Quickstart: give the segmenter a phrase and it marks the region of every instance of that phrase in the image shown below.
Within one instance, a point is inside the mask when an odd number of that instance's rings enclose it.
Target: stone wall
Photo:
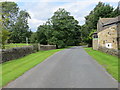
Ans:
[[[120,51],[120,24],[119,22],[117,26],[118,36],[118,47]]]
[[[98,50],[98,38],[93,38],[93,43],[92,41],[93,46],[92,44],[94,50]]]
[[[10,49],[4,49],[0,51],[0,55],[2,58],[2,60],[0,62],[1,63],[12,60],[20,58],[32,53],[36,52],[40,50],[47,50],[56,49],[56,46],[54,45],[45,45],[35,44],[31,46],[19,47],[14,48]]]
[[[38,49],[43,50],[49,50],[56,49],[56,45],[40,45],[40,48]]]
[[[99,46],[98,50],[106,53],[112,55],[120,57],[119,55],[119,51],[114,49],[107,49],[109,48]]]
[[[98,47],[105,47],[109,49],[111,49],[118,50],[117,37],[117,26],[115,25],[113,26],[112,26],[98,33]]]
[[[20,47],[9,49],[4,49],[0,52],[2,52],[2,59],[1,63],[12,60],[17,59],[21,57],[25,56],[34,52],[34,50],[33,46],[27,46],[25,47]]]

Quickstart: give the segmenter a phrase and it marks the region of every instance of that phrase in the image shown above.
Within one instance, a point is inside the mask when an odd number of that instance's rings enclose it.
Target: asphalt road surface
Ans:
[[[69,49],[66,49],[56,53],[41,63],[25,73],[21,76],[4,87],[7,88],[117,88],[118,86],[118,85],[117,81],[112,78],[105,70],[102,66],[97,63],[92,57],[88,55],[82,47],[78,46],[79,47],[73,47]]]

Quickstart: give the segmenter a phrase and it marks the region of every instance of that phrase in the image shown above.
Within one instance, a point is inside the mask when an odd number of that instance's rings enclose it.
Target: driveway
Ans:
[[[95,60],[88,55],[82,47],[78,46],[77,47],[73,47],[69,49],[66,49],[56,53],[48,58],[44,61],[33,68],[25,73],[21,76],[7,85],[6,88],[117,88],[118,86],[118,85],[117,81],[112,78],[105,70],[102,66],[98,64]]]

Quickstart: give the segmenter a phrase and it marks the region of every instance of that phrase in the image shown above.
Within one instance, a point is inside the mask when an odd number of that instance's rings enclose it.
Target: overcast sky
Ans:
[[[31,18],[30,20],[29,18],[29,25],[32,31],[36,31],[38,26],[41,25],[46,22],[48,18],[50,18],[57,9],[62,8],[66,8],[64,9],[71,13],[71,15],[73,15],[74,16],[76,20],[78,20],[80,25],[82,25],[86,22],[85,21],[84,17],[89,14],[92,9],[93,11],[93,8],[97,5],[99,1],[101,1],[107,4],[109,4],[114,7],[117,7],[118,3],[119,0],[2,0],[5,1],[13,1],[17,3],[21,10],[25,10],[30,14]]]

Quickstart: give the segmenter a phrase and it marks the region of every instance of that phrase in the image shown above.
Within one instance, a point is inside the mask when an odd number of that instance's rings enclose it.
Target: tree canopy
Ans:
[[[11,33],[11,38],[12,42],[19,43],[25,43],[26,39],[26,37],[31,37],[29,35],[30,33],[28,23],[28,18],[30,18],[30,14],[29,16],[28,12],[21,10],[23,11],[20,11],[15,24],[13,27],[12,34]]]
[[[0,4],[2,8],[2,25],[6,30],[10,32],[9,38],[8,42],[16,43],[20,43],[25,42],[27,36],[29,39],[31,35],[31,32],[28,25],[28,18],[30,18],[30,16],[28,12],[24,10],[20,10],[18,6],[15,2],[0,2]]]
[[[19,10],[19,9],[18,5],[14,2],[1,2],[1,4],[0,4],[2,8],[2,15],[3,25],[6,29],[10,31],[11,29],[12,31],[12,28],[14,25],[16,21]]]
[[[74,17],[69,15],[71,14],[64,9],[60,8],[55,12],[54,11],[54,15],[44,24],[46,25],[41,25],[39,26],[37,32],[39,37],[39,35],[42,36],[38,38],[38,42],[39,40],[41,44],[53,44],[58,46],[58,48],[60,48],[71,45],[78,45],[80,42],[80,26],[78,25],[78,21],[74,19]],[[46,43],[43,43],[43,41],[45,42],[46,40]]]
[[[92,31],[93,33],[93,29],[95,32],[97,29],[97,23],[100,17],[101,18],[110,18],[115,17],[119,15],[120,15],[120,11],[118,7],[115,9],[111,6],[108,4],[102,3],[104,2],[99,2],[96,6],[96,7],[89,13],[90,14],[85,17],[85,23],[82,27],[81,30],[82,34],[82,38],[83,42],[87,43],[87,45],[88,43],[90,47],[92,44],[92,36],[89,34],[91,34]],[[89,37],[91,36],[91,38]]]
[[[4,42],[6,41],[14,43],[23,43],[26,41],[26,37],[30,39],[28,40],[33,43],[47,44],[51,44],[55,45],[59,48],[65,47],[71,45],[69,46],[75,45],[79,45],[79,43],[84,42],[90,45],[89,46],[93,45],[92,44],[92,33],[96,31],[97,29],[97,23],[100,17],[103,18],[111,18],[120,15],[120,12],[119,7],[115,8],[114,8],[108,4],[102,3],[104,2],[99,2],[94,9],[90,11],[89,16],[88,14],[85,18],[85,24],[81,26],[77,23],[80,23],[67,11],[63,8],[59,8],[56,12],[54,12],[53,16],[46,21],[47,22],[42,25],[41,25],[37,28],[37,32],[35,32],[33,33],[30,29],[28,23],[28,19],[30,19],[31,18],[29,14],[26,10],[20,10],[18,6],[15,2],[0,2],[0,5],[2,5],[2,20],[0,20],[2,23],[1,27],[2,25],[3,34],[4,32],[7,33],[3,35],[5,35],[6,38]]]

